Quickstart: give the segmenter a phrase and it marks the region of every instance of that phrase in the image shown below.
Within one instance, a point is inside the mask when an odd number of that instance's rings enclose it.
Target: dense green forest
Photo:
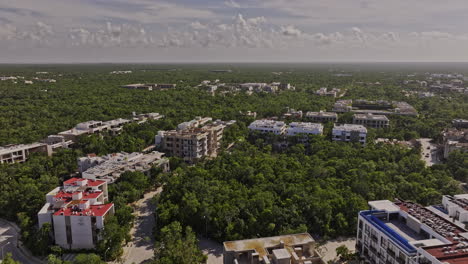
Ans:
[[[108,259],[118,258],[122,251],[121,245],[126,242],[133,219],[131,203],[139,199],[145,191],[164,185],[164,191],[157,198],[157,216],[155,263],[176,263],[188,255],[199,262],[204,260],[197,249],[195,234],[207,236],[219,241],[305,231],[321,238],[353,235],[357,212],[365,208],[368,200],[402,198],[426,204],[440,202],[441,195],[460,192],[459,181],[466,182],[468,175],[467,155],[455,152],[446,163],[427,168],[420,159],[420,150],[382,144],[373,144],[372,139],[379,137],[406,139],[425,137],[439,139],[441,130],[449,126],[453,118],[468,118],[468,96],[459,94],[421,99],[403,96],[401,84],[408,74],[420,69],[416,66],[399,67],[390,65],[380,67],[348,65],[233,65],[0,65],[0,76],[23,76],[28,80],[36,76],[35,71],[48,71],[40,78],[55,78],[57,83],[36,82],[31,85],[0,80],[0,145],[33,142],[67,129],[82,121],[131,117],[131,113],[159,112],[167,117],[162,120],[127,125],[119,136],[97,135],[81,137],[73,149],[60,151],[51,158],[36,153],[25,164],[0,165],[0,217],[17,222],[22,229],[22,241],[38,255],[51,254],[49,263],[62,263],[57,258],[62,252],[50,245],[46,226],[38,231],[36,214],[45,202],[45,194],[73,175],[77,169],[76,159],[87,153],[104,154],[121,151],[140,151],[152,143],[158,130],[173,129],[179,123],[197,116],[209,116],[215,119],[238,120],[237,124],[225,131],[223,146],[234,141],[234,147],[217,158],[189,167],[176,158],[170,159],[173,172],[168,175],[155,170],[147,177],[139,173],[125,173],[117,183],[110,186],[110,197],[116,207],[116,215],[106,223],[106,232],[95,253],[103,258],[106,250]],[[325,137],[310,137],[308,145],[297,144],[293,139],[289,149],[275,149],[270,138],[249,135],[246,127],[253,119],[241,115],[240,111],[256,111],[259,117],[281,116],[288,107],[304,111],[330,110],[334,102],[332,98],[314,95],[315,90],[324,86],[346,89],[345,99],[380,99],[405,101],[413,105],[420,113],[419,117],[390,117],[391,125],[389,129],[369,129],[369,143],[366,147],[350,144],[331,142],[328,136],[332,124],[327,123]],[[256,93],[250,96],[243,93],[211,95],[197,86],[202,80],[216,80],[227,83],[254,82],[287,82],[297,87],[295,91],[282,91],[276,94]],[[161,91],[128,90],[119,86],[130,83],[177,83],[177,89]],[[132,74],[110,75],[113,70],[133,70]],[[351,77],[335,77],[336,72],[351,72]],[[232,69],[227,73],[212,73],[210,69]],[[83,261],[93,261],[97,256],[84,254]],[[345,122],[351,115],[345,114],[339,117]],[[362,85],[377,81],[383,85]]]

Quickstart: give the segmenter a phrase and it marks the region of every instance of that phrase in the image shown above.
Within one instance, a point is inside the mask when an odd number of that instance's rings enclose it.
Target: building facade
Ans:
[[[338,121],[338,117],[337,113],[332,112],[328,112],[320,111],[318,112],[307,112],[306,114],[306,118],[311,121],[314,122],[326,123],[327,122],[334,122],[334,123]]]
[[[286,135],[289,136],[293,136],[303,134],[323,135],[323,126],[322,124],[303,122],[292,122],[287,129]]]
[[[261,120],[256,120],[249,125],[248,127],[250,131],[258,131],[264,133],[272,133],[276,135],[284,135],[286,131],[287,127],[285,123],[286,122],[271,120],[263,119]]]
[[[358,142],[364,145],[366,144],[367,130],[364,126],[360,125],[349,124],[337,125],[335,123],[335,125],[332,131],[332,140],[334,141],[353,142]]]
[[[455,264],[468,263],[468,232],[462,227],[452,222],[448,216],[444,214],[444,210],[432,209],[432,210],[412,202],[397,200],[393,202],[386,200],[369,202],[370,210],[359,212],[356,249],[364,263],[387,264]]]
[[[183,158],[188,163],[192,163],[192,164],[205,157],[216,157],[220,148],[224,130],[226,126],[234,123],[235,121],[224,122],[219,120],[212,122],[212,118],[197,118],[193,120],[179,124],[176,130],[164,131],[159,131],[155,138],[156,145],[165,151],[171,156]]]
[[[353,124],[363,125],[363,126],[375,128],[387,128],[389,125],[389,119],[384,115],[376,115],[369,113],[367,114],[354,114],[353,119]]]
[[[315,240],[307,233],[301,233],[299,234],[295,234],[272,237],[259,238],[234,241],[228,241],[223,243],[223,264],[289,264],[293,263],[302,264],[325,264],[321,256],[316,250]]]
[[[0,147],[0,164],[9,163],[22,163],[26,161],[31,153],[40,152],[47,153],[48,149],[47,144],[41,143],[34,143],[30,144],[11,145]]]
[[[46,203],[41,210],[37,213],[39,226],[42,227],[45,223],[49,223],[53,229],[53,236],[56,244],[65,249],[91,249],[95,247],[97,243],[101,238],[100,234],[104,228],[105,222],[105,218],[114,214],[114,205],[111,203],[107,203],[108,199],[107,184],[105,181],[84,179],[80,178],[71,178],[63,183],[63,187],[57,187],[46,195]]]

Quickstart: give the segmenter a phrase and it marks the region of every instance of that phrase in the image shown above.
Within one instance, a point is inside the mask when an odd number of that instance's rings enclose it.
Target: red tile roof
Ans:
[[[54,213],[54,216],[61,216],[59,215],[68,216],[103,216],[107,214],[109,210],[113,207],[113,203],[108,203],[110,204],[98,205],[93,205],[88,208],[89,209],[74,211],[72,207],[63,208],[59,210]]]

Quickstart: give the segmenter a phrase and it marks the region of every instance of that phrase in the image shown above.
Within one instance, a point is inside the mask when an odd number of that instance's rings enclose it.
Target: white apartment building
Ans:
[[[102,121],[96,121],[92,120],[92,121],[83,122],[76,125],[75,128],[70,129],[59,133],[59,135],[64,136],[66,140],[69,140],[76,141],[77,137],[88,134],[100,133],[102,131],[108,130],[108,125],[104,125]]]
[[[457,195],[453,195],[455,196],[448,195],[444,195],[442,199],[442,203],[444,208],[447,212],[448,215],[456,221],[458,221],[464,224],[464,225],[468,225],[468,194],[461,194]]]
[[[169,171],[169,160],[163,157],[165,153],[157,152],[152,152],[147,154],[135,152],[133,153],[128,153],[123,152],[119,153],[115,153],[100,157],[94,155],[90,155],[78,159],[78,165],[79,171],[84,179],[103,180],[109,183],[115,182],[121,175],[123,173],[127,171],[139,171],[144,173],[148,173],[152,167],[159,167],[165,172]]]
[[[364,145],[366,144],[367,130],[364,126],[360,125],[350,124],[337,125],[335,124],[333,129],[332,132],[332,140],[334,141],[353,142],[358,142]]]
[[[468,263],[468,232],[462,227],[454,223],[443,212],[436,209],[432,210],[412,202],[398,200],[394,202],[386,200],[368,202],[371,210],[359,212],[356,249],[364,263],[377,264],[459,264]]]
[[[84,179],[80,178],[71,178],[63,183],[63,187],[57,187],[46,195],[46,203],[38,213],[38,222],[40,227],[46,223],[50,223],[53,228],[55,243],[65,249],[92,249],[101,238],[100,233],[104,228],[106,216],[114,214],[114,205],[108,202],[107,184],[105,181]]]
[[[47,153],[47,144],[41,143],[33,143],[31,144],[8,145],[0,148],[0,164],[7,163],[21,163],[26,161],[31,153],[38,152],[42,152]]]
[[[254,131],[259,131],[263,133],[272,133],[277,135],[281,135],[285,134],[287,127],[285,123],[281,121],[263,119],[261,120],[256,120],[253,122],[248,126],[249,130]]]
[[[353,124],[357,124],[367,126],[365,127],[380,128],[387,128],[389,125],[389,119],[384,115],[375,115],[371,113],[366,113],[368,114],[354,114],[353,119]]]
[[[323,126],[322,124],[303,122],[292,122],[287,129],[287,136],[293,136],[303,134],[323,135]]]

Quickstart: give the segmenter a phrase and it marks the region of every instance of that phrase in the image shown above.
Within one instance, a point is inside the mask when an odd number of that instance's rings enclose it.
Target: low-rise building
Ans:
[[[468,120],[464,119],[455,119],[452,121],[453,127],[454,127],[458,129],[468,128]]]
[[[336,98],[337,96],[341,91],[341,90],[337,88],[333,88],[330,90],[329,91],[327,87],[323,87],[321,88],[314,93],[321,96],[327,96],[331,97]]]
[[[108,202],[107,184],[105,181],[84,179],[80,178],[71,178],[63,183],[63,187],[57,187],[46,195],[46,203],[37,215],[40,228],[46,223],[49,223],[53,229],[53,235],[56,244],[65,249],[92,249],[102,237],[101,232],[104,228],[105,222],[105,218],[114,214],[114,205]]]
[[[468,151],[468,129],[461,129],[452,128],[444,130],[443,134],[444,152],[444,158],[447,159],[452,151],[462,151],[464,152]]]
[[[309,233],[301,233],[299,234],[295,234],[271,237],[249,239],[234,241],[228,241],[223,243],[223,264],[288,264],[292,263],[303,264],[325,264],[320,254],[316,249],[316,245],[315,241]]]
[[[132,122],[131,120],[119,118],[117,119],[103,122],[103,126],[107,126],[107,128],[112,135],[116,135],[121,133],[120,132],[123,130],[123,126]]]
[[[328,112],[320,111],[318,112],[307,112],[306,114],[306,118],[313,122],[318,122],[323,123],[330,122],[334,122],[334,123],[338,121],[338,117],[337,113],[333,112]]]
[[[389,125],[389,119],[384,115],[374,115],[370,113],[366,114],[354,114],[353,119],[353,124],[357,124],[367,126],[365,127],[380,128],[387,128]]]
[[[54,153],[59,149],[64,149],[69,148],[72,144],[73,146],[74,142],[70,140],[66,140],[64,136],[60,135],[49,135],[47,138],[42,141],[43,143],[47,144],[47,154],[50,156]]]
[[[133,89],[142,90],[146,90],[151,91],[157,87],[159,85],[157,84],[130,84],[122,86],[122,88]]]
[[[105,124],[104,126],[102,121],[96,121],[92,120],[92,121],[83,122],[76,125],[74,128],[58,133],[58,135],[64,136],[65,139],[68,140],[76,141],[79,136],[93,134],[100,133],[100,132],[108,130],[110,128],[106,125]]]
[[[121,174],[127,171],[137,171],[147,173],[151,170],[152,167],[158,167],[165,171],[169,171],[169,160],[163,157],[165,153],[157,152],[153,152],[145,154],[136,152],[130,153],[121,152],[107,155],[106,156],[98,157],[92,154],[78,159],[78,169],[84,179],[103,180],[109,183],[113,183],[119,178]]]
[[[33,144],[28,144],[8,145],[0,148],[0,164],[7,163],[21,163],[26,161],[31,153],[40,152],[47,153],[47,144],[41,143],[31,143]]]
[[[353,142],[358,142],[364,145],[366,144],[367,130],[364,126],[360,125],[350,124],[336,125],[336,123],[332,131],[332,140],[334,141]]]
[[[141,124],[146,122],[149,120],[158,120],[164,118],[164,115],[162,115],[158,113],[150,113],[136,114],[134,111],[133,114],[133,122],[138,122],[136,123]]]
[[[333,112],[342,113],[348,112],[352,111],[352,100],[340,100],[336,102],[335,103],[332,110]]]
[[[287,136],[293,136],[303,134],[323,135],[323,126],[322,124],[303,122],[292,122],[287,129]]]
[[[386,200],[368,202],[370,210],[360,212],[358,217],[357,238],[356,248],[359,255],[367,263],[418,264],[455,264],[468,263],[468,233],[466,229],[454,222],[443,208],[425,207],[412,202],[397,200],[393,202]],[[447,208],[451,209],[451,213],[457,212],[454,208],[454,197],[446,197],[445,201]]]
[[[285,123],[281,121],[263,119],[261,120],[256,120],[253,122],[248,126],[249,130],[254,131],[258,131],[264,133],[272,133],[277,135],[281,135],[285,134],[287,127]]]
[[[288,108],[287,112],[284,114],[283,115],[284,118],[297,118],[299,119],[303,117],[303,112],[301,110],[297,110]]]

